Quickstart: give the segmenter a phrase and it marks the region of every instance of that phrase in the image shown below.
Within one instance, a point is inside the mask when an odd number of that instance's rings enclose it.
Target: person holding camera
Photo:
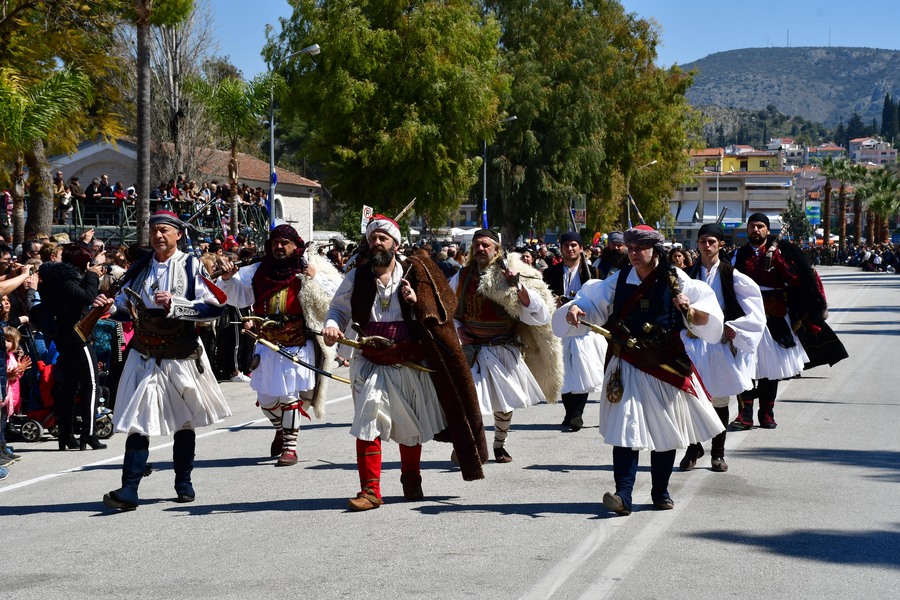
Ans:
[[[305,243],[291,225],[283,224],[273,229],[265,245],[265,255],[262,261],[241,269],[226,259],[224,273],[218,286],[228,295],[228,304],[238,308],[252,306],[252,314],[263,324],[256,330],[260,338],[277,345],[306,363],[320,367],[330,364],[335,352],[326,347],[320,339],[307,335],[310,329],[320,330],[329,304],[341,280],[339,272],[323,257],[310,257],[309,262],[304,259]],[[271,456],[279,456],[276,466],[293,466],[298,460],[296,449],[301,416],[308,416],[304,410],[312,406],[317,416],[321,417],[324,404],[324,377],[294,362],[263,344],[257,343],[254,358],[260,357],[249,386],[258,393],[258,404],[277,430],[269,452]]]

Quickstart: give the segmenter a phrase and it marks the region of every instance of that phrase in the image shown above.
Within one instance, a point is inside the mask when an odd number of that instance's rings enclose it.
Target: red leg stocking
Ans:
[[[382,462],[381,441],[380,437],[372,441],[368,441],[356,439],[357,459],[360,482],[361,491],[369,490],[376,498],[381,498],[380,485],[381,466]]]

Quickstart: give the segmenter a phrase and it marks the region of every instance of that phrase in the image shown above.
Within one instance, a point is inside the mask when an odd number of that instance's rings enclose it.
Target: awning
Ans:
[[[688,223],[693,222],[695,212],[696,214],[699,201],[683,201],[676,217],[676,221],[680,223]]]
[[[743,215],[743,201],[721,201],[717,202],[706,200],[703,206],[703,221],[716,220],[724,207],[728,209],[726,216],[740,219]]]

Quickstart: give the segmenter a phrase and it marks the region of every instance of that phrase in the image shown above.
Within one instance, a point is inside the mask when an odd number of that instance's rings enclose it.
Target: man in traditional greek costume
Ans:
[[[583,425],[583,413],[589,394],[601,388],[603,380],[603,364],[607,346],[606,339],[585,329],[583,335],[563,337],[564,377],[561,398],[566,412],[561,426],[564,430],[579,431]],[[593,279],[599,279],[597,270],[590,266],[584,255],[581,237],[577,232],[570,231],[563,234],[558,238],[563,261],[547,268],[543,273],[544,280],[557,298],[557,307],[571,300],[584,284]]]
[[[679,269],[670,269],[663,246],[664,236],[646,225],[640,225],[623,234],[631,264],[602,281],[591,281],[584,285],[573,300],[559,308],[553,315],[553,331],[560,336],[581,335],[584,329],[579,324],[582,317],[594,324],[602,323],[612,336],[609,342],[600,415],[600,431],[605,442],[613,446],[613,466],[616,492],[603,495],[604,507],[622,516],[632,512],[632,496],[640,450],[649,450],[651,454],[651,500],[658,510],[675,508],[667,486],[674,466],[676,449],[707,440],[721,432],[723,428],[684,349],[679,333],[685,327],[709,343],[717,342],[722,336],[723,315],[712,289],[705,283],[691,279]]]
[[[138,505],[138,487],[145,470],[149,454],[149,436],[174,434],[173,461],[177,502],[191,502],[196,498],[191,479],[195,449],[195,428],[218,423],[231,414],[197,334],[197,322],[214,320],[221,312],[226,296],[205,277],[199,260],[178,250],[177,244],[183,235],[184,223],[171,211],[159,211],[150,217],[150,243],[154,251],[135,263],[124,276],[125,284],[110,309],[114,319],[133,319],[135,332],[118,389],[113,421],[117,431],[127,433],[121,487],[104,495],[103,501],[106,506],[120,510],[134,510]],[[107,306],[114,301],[101,294],[93,303],[94,307]]]
[[[378,214],[367,225],[368,261],[348,273],[332,299],[323,330],[324,341],[330,346],[342,339],[347,326],[352,323],[363,332],[364,341],[377,335],[389,341],[381,345],[364,343],[352,358],[350,374],[355,413],[350,432],[356,439],[360,491],[348,504],[349,511],[364,511],[377,508],[384,503],[381,491],[381,440],[389,439],[399,443],[403,494],[407,502],[424,498],[420,465],[422,444],[432,439],[452,442],[466,480],[483,478],[481,464],[488,459],[484,433],[474,388],[452,322],[456,301],[440,269],[428,258],[418,254],[404,258],[396,253],[401,242],[397,222]]]
[[[720,260],[720,253],[725,247],[725,230],[719,223],[708,223],[700,227],[698,238],[699,261],[687,271],[690,277],[706,282],[713,290],[725,317],[724,332],[721,340],[711,344],[683,329],[680,333],[686,350],[701,377],[705,388],[711,397],[713,406],[724,427],[729,426],[729,398],[752,388],[756,365],[756,351],[765,330],[765,317],[762,296],[756,283],[747,276],[734,270],[730,262]],[[725,472],[728,468],[725,458],[726,431],[712,438],[711,465],[713,472]],[[679,466],[684,472],[693,469],[704,452],[702,444],[693,442],[688,448]]]
[[[493,415],[495,428],[493,447],[496,463],[509,463],[512,459],[505,445],[514,410],[546,401],[555,402],[560,392],[563,374],[561,344],[550,328],[550,314],[555,302],[539,271],[510,256],[508,263],[504,258],[498,233],[483,228],[474,233],[467,265],[451,279],[450,285],[460,301],[455,316],[460,340],[468,356],[483,415]]]
[[[745,274],[758,284],[762,293],[766,319],[766,326],[757,351],[756,386],[749,389],[739,396],[739,413],[729,427],[738,431],[752,428],[754,399],[759,397],[758,421],[760,428],[773,429],[778,426],[773,415],[779,380],[792,378],[802,372],[804,365],[809,359],[791,325],[788,303],[788,288],[801,286],[802,276],[786,262],[777,243],[769,238],[769,219],[764,213],[754,213],[748,217],[747,230],[748,243],[736,252],[733,260],[736,271]]]
[[[315,255],[304,261],[304,243],[295,229],[286,223],[273,228],[265,245],[265,256],[262,261],[240,269],[232,263],[226,262],[220,286],[228,296],[228,304],[238,308],[250,305],[253,315],[264,322],[257,332],[261,338],[277,345],[306,363],[322,368],[331,364],[334,352],[310,334],[310,330],[320,330],[331,299],[343,278],[326,258]],[[257,343],[254,353],[260,358],[249,385],[257,392],[257,403],[276,429],[269,455],[279,457],[275,466],[292,466],[298,462],[297,442],[301,418],[311,406],[319,419],[324,415],[324,377],[296,363],[262,343]]]

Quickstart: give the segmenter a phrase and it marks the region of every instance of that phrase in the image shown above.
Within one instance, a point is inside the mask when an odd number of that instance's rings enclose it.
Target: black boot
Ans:
[[[760,427],[766,429],[773,429],[777,427],[774,417],[774,406],[777,394],[778,380],[761,379],[758,384],[759,392],[759,403],[758,418]]]
[[[107,507],[125,511],[136,509],[139,503],[138,494],[138,489],[141,479],[145,474],[145,470],[149,456],[149,438],[136,433],[129,435],[126,441],[122,475],[122,487],[104,495],[103,502]]]
[[[99,438],[94,434],[87,436],[83,434],[79,441],[80,450],[85,451],[89,445],[93,450],[103,449],[107,448],[107,445],[101,442]]]
[[[651,480],[652,484],[651,493],[651,498],[656,509],[661,510],[669,510],[674,508],[674,503],[668,491],[668,485],[671,474],[673,470],[676,456],[676,449],[665,451],[651,451]]]
[[[737,395],[738,403],[738,407],[739,411],[737,417],[730,424],[730,429],[737,431],[748,430],[753,428],[753,409],[754,399],[757,395],[756,389],[741,393]]]
[[[192,486],[191,477],[195,453],[195,431],[186,429],[177,431],[174,435],[173,454],[173,466],[175,473],[175,490],[177,494],[176,502],[182,503],[193,502],[195,498],[195,493]]]
[[[724,431],[712,438],[711,457],[711,464],[713,472],[724,472],[728,470],[728,466],[724,459],[724,453],[726,438],[726,431]],[[727,406],[724,407],[715,407],[714,409],[721,421],[724,427],[728,428],[729,416],[729,410]]]
[[[80,442],[70,432],[67,436],[60,433],[58,439],[59,450],[63,451],[71,449],[74,450],[80,449]]]
[[[704,455],[704,450],[701,444],[697,443],[695,444],[690,444],[686,450],[685,454],[679,465],[680,471],[691,471],[696,465],[697,460]]]
[[[639,452],[630,448],[613,446],[613,470],[616,490],[614,494],[606,492],[603,497],[603,504],[605,508],[618,514],[624,516],[630,515],[632,507],[632,493],[636,477],[639,456]]]
[[[588,393],[564,393],[561,397],[565,410],[565,417],[562,424],[563,428],[568,428],[574,431],[579,431],[583,426],[583,413],[588,397]]]

